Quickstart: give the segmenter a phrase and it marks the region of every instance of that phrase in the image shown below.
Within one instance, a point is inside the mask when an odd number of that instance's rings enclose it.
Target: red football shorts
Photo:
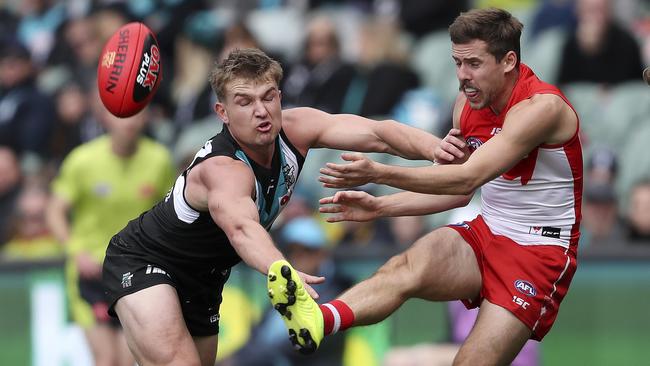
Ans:
[[[482,287],[478,298],[462,301],[468,309],[478,307],[483,299],[507,309],[532,330],[531,338],[540,341],[551,328],[556,318],[560,304],[566,293],[577,266],[575,253],[560,246],[548,245],[521,245],[505,236],[493,235],[481,215],[473,220],[462,224],[449,225],[449,227],[455,229],[471,246],[475,253],[482,277]]]

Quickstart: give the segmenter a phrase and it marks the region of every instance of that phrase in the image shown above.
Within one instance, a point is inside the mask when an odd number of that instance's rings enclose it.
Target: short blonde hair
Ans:
[[[241,78],[251,80],[273,80],[278,86],[283,76],[283,73],[281,65],[262,51],[254,48],[247,49],[235,49],[225,58],[221,61],[216,63],[209,76],[209,82],[219,101],[225,100],[226,94],[226,86],[233,80]]]

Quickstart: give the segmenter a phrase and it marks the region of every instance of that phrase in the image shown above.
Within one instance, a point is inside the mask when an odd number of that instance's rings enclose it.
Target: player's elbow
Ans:
[[[474,191],[481,186],[482,182],[481,178],[475,174],[472,169],[463,164],[458,166],[459,169],[457,177],[458,177],[455,194],[465,196],[471,197]]]
[[[465,196],[471,195],[474,190],[475,190],[474,186],[468,183],[463,182],[457,186],[457,188],[454,194],[464,197]],[[464,202],[464,198],[463,200],[459,200],[459,205],[464,206],[468,203],[463,204]]]
[[[395,155],[399,155],[398,151],[394,150],[387,141],[391,141],[391,139],[399,133],[400,129],[400,123],[394,120],[381,120],[374,124],[374,129],[375,141],[376,145],[373,151]]]
[[[244,225],[240,223],[238,223],[232,225],[226,232],[229,239],[233,246],[237,246],[238,243],[246,242],[245,241],[248,236],[247,231]]]
[[[224,232],[228,238],[231,244],[236,250],[241,244],[246,242],[247,237],[249,237],[249,232],[248,225],[245,220],[230,217],[227,223],[220,225]]]
[[[471,201],[473,194],[474,191],[473,190],[470,194],[460,195],[458,196],[457,207],[456,205],[457,208],[464,207],[468,206]]]

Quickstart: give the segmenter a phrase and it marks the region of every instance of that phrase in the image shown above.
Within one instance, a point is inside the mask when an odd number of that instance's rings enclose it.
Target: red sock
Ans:
[[[340,300],[333,300],[331,302],[319,305],[323,315],[324,321],[324,331],[325,335],[333,334],[346,329],[353,325],[354,319],[354,314],[348,305]]]

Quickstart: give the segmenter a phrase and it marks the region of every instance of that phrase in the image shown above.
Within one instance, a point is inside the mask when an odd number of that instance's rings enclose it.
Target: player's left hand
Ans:
[[[343,153],[341,156],[343,160],[350,162],[346,164],[327,163],[325,167],[321,168],[319,172],[325,176],[319,176],[319,181],[322,182],[324,187],[329,188],[350,188],[364,185],[374,181],[376,168],[379,164],[368,158],[364,155],[360,153]]]
[[[468,158],[470,154],[470,151],[466,142],[461,133],[460,129],[452,128],[434,151],[434,155],[435,161],[439,164],[459,164],[465,162]]]
[[[296,270],[297,273],[300,277],[303,283],[304,288],[313,299],[316,300],[319,298],[319,294],[309,285],[312,284],[319,284],[325,282],[325,277],[319,276],[315,276],[304,273]]]
[[[378,217],[378,199],[366,192],[358,191],[338,191],[332,196],[322,198],[318,201],[322,205],[319,209],[319,213],[334,214],[327,218],[327,222],[356,221],[369,221]]]

